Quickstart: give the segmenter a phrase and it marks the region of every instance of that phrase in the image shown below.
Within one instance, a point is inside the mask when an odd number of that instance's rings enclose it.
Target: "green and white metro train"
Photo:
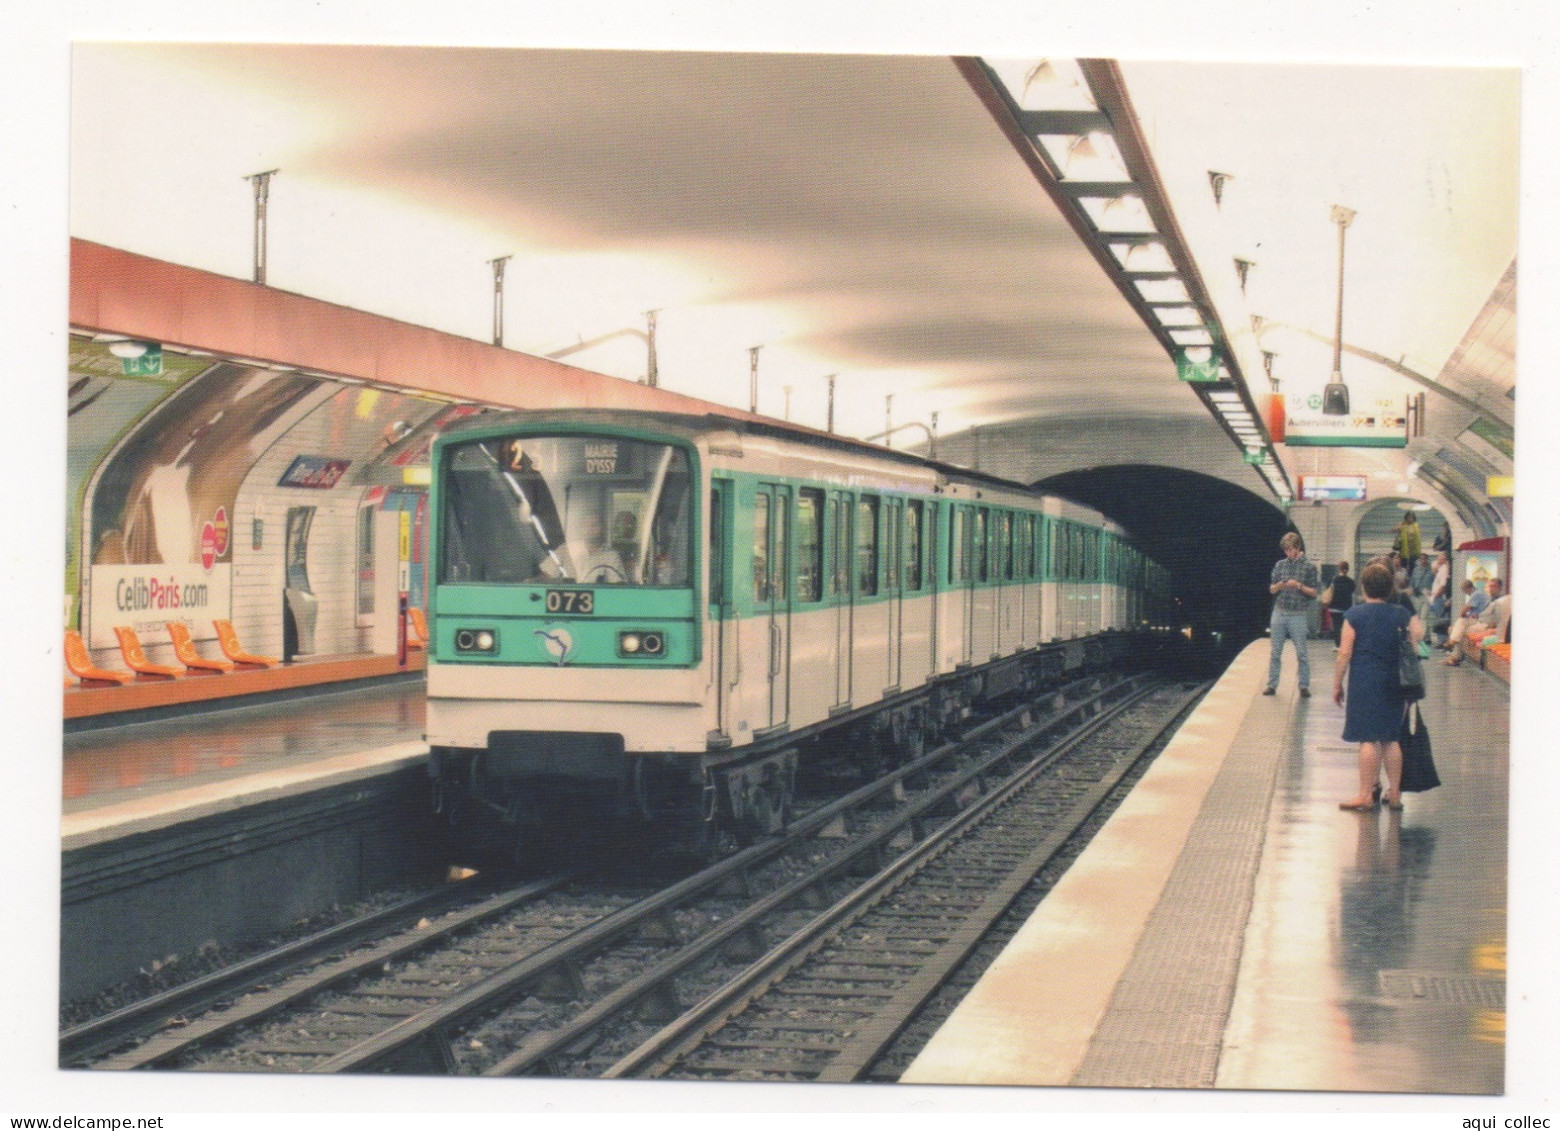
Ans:
[[[439,438],[433,452],[427,735],[438,793],[457,823],[487,821],[524,832],[584,803],[618,818],[635,817],[676,838],[701,837],[719,823],[748,838],[785,823],[800,755],[868,762],[915,756],[979,700],[1027,688],[1127,651],[1133,632],[1167,625],[1167,574],[1094,511],[982,474],[802,428],[721,417],[602,410],[487,413],[461,422]]]

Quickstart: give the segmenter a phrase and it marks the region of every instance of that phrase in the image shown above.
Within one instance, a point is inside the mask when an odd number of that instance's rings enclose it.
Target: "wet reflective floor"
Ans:
[[[1425,714],[1442,787],[1406,797],[1403,811],[1345,812],[1337,804],[1355,795],[1359,747],[1342,742],[1343,710],[1329,700],[1332,645],[1312,642],[1313,699],[1294,698],[1292,655],[1279,692],[1292,698],[1297,720],[1283,754],[1217,1078],[1221,1088],[1499,1094],[1504,1077],[1509,690],[1479,670],[1428,664]]]
[[[165,790],[208,784],[282,768],[290,768],[335,756],[420,739],[424,730],[425,686],[421,681],[401,681],[391,684],[249,707],[225,709],[163,721],[143,723],[65,735],[62,782],[63,813],[69,814],[110,805]]]

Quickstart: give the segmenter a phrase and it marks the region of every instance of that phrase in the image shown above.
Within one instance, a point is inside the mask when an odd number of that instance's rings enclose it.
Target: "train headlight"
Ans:
[[[457,652],[472,652],[491,653],[496,651],[496,632],[488,629],[459,629],[455,634],[455,647]]]
[[[647,658],[661,655],[665,649],[664,635],[659,632],[636,630],[619,633],[619,655],[626,657]]]

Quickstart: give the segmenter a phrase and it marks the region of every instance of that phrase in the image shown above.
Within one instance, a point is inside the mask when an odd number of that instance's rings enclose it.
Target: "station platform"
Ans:
[[[66,850],[369,775],[392,772],[424,758],[425,683],[419,670],[317,687],[306,698],[229,699],[201,704],[204,709],[168,718],[122,723],[65,733],[62,784],[62,845]]]
[[[69,728],[73,720],[100,720],[110,725],[157,713],[174,713],[187,708],[308,689],[387,677],[406,672],[425,670],[426,652],[410,649],[404,664],[394,655],[354,654],[308,657],[277,666],[216,673],[194,670],[176,679],[140,679],[124,685],[86,687],[76,680],[65,686],[63,716]]]
[[[1242,652],[1128,797],[901,1078],[901,1083],[1289,1090],[1487,1095],[1503,1092],[1504,1073],[1509,694],[1507,684],[1478,669],[1426,663],[1427,695],[1422,705],[1443,786],[1422,794],[1406,794],[1404,811],[1341,812],[1357,785],[1357,745],[1342,742],[1343,710],[1330,701],[1334,652],[1330,641],[1311,641],[1312,698],[1299,698],[1294,654],[1287,650],[1278,695],[1263,697],[1270,643],[1263,638]]]

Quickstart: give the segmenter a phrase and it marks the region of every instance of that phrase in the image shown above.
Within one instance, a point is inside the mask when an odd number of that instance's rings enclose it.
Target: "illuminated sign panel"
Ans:
[[[1284,442],[1290,446],[1312,446],[1404,448],[1408,438],[1407,401],[1400,389],[1385,381],[1370,381],[1355,376],[1347,385],[1287,380],[1283,397],[1284,425]]]
[[[1366,480],[1365,476],[1345,475],[1314,475],[1302,474],[1298,476],[1299,486],[1299,499],[1306,502],[1317,501],[1364,501],[1366,497]]]

